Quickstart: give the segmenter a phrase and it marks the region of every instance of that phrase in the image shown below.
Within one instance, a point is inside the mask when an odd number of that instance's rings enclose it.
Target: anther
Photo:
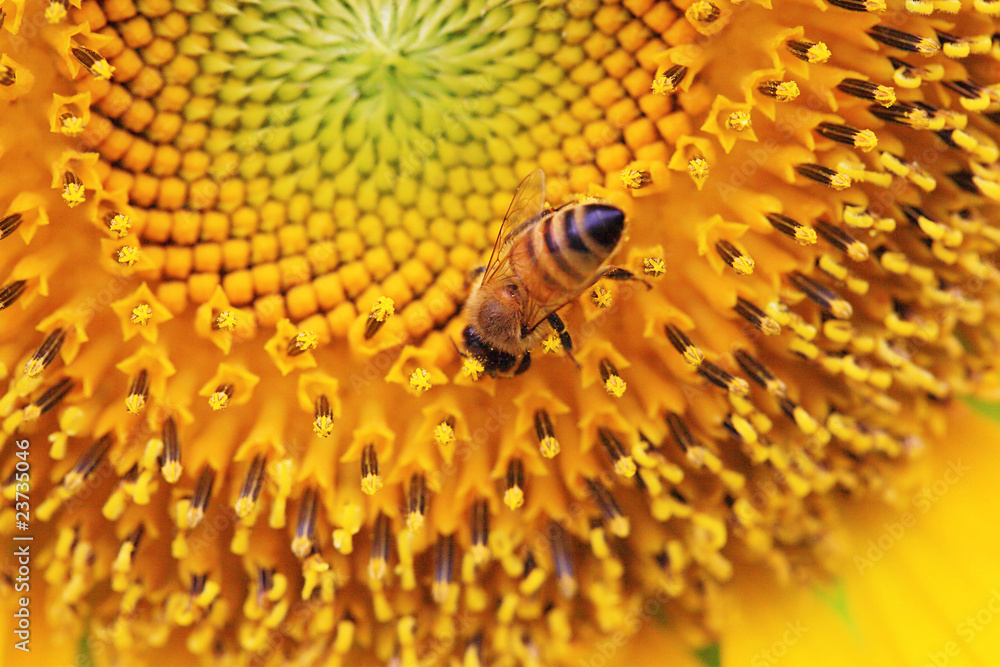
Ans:
[[[700,446],[698,442],[692,435],[680,416],[672,412],[665,413],[665,420],[672,437],[683,453],[687,454],[692,449]]]
[[[328,437],[332,432],[334,421],[333,412],[328,399],[323,393],[316,398],[315,404],[313,429],[316,434],[321,437]]]
[[[688,68],[680,65],[673,65],[663,73],[655,77],[651,85],[651,89],[654,94],[661,95],[667,95],[675,91],[687,73]]]
[[[241,519],[249,516],[257,502],[263,487],[266,462],[266,456],[258,454],[253,459],[244,479],[239,496],[234,505],[235,512]]]
[[[750,128],[752,124],[750,113],[744,110],[738,110],[729,114],[726,119],[725,124],[726,128],[735,132],[743,132]]]
[[[25,374],[29,377],[36,377],[50,365],[59,352],[66,338],[66,333],[64,329],[60,328],[50,333],[32,355],[25,367]]]
[[[554,568],[559,581],[560,591],[565,598],[571,598],[575,595],[577,588],[577,583],[575,578],[574,567],[566,533],[562,525],[555,521],[550,521],[549,527],[550,543]]]
[[[925,108],[910,103],[900,102],[889,106],[869,105],[869,112],[880,119],[920,130],[931,128],[931,116]]]
[[[733,244],[726,240],[719,240],[716,244],[716,249],[720,257],[740,275],[746,276],[752,274],[755,266],[753,259],[741,251]]]
[[[6,65],[0,65],[0,86],[12,86],[16,81],[16,71],[12,66]]]
[[[629,521],[623,514],[612,496],[605,486],[597,480],[587,479],[585,481],[591,494],[598,506],[611,533],[623,538],[629,534]]]
[[[869,30],[868,34],[877,41],[888,46],[902,50],[927,56],[934,54],[942,48],[937,41],[881,25],[876,25]]]
[[[597,430],[598,435],[605,449],[612,461],[615,472],[624,477],[633,477],[636,472],[636,464],[617,437],[612,432],[600,426]]]
[[[704,359],[704,354],[675,324],[665,324],[664,331],[668,339],[672,345],[682,356],[686,363],[694,367],[699,366]]]
[[[65,135],[70,137],[74,137],[80,134],[85,129],[84,120],[72,112],[63,112],[59,118],[59,124],[60,132]]]
[[[620,180],[623,186],[628,189],[639,189],[652,182],[651,174],[647,170],[630,168],[625,168],[620,173]]]
[[[470,531],[471,537],[470,554],[477,565],[485,563],[489,556],[488,540],[489,536],[489,511],[488,502],[484,499],[479,499],[474,502],[472,507]]]
[[[707,160],[702,155],[694,155],[688,162],[687,166],[689,175],[699,188],[708,177],[710,170],[710,166]]]
[[[82,46],[74,46],[71,50],[72,55],[95,77],[106,80],[110,80],[115,68],[111,66],[105,58],[98,53]]]
[[[315,488],[310,486],[306,490],[300,502],[296,526],[296,532],[291,547],[292,552],[300,559],[306,558],[312,552],[316,524],[318,500]]]
[[[179,479],[182,471],[180,460],[180,448],[175,421],[172,416],[167,416],[163,423],[161,438],[164,444],[161,460],[161,473],[168,482],[173,483]]]
[[[63,176],[63,186],[62,197],[70,208],[77,206],[85,201],[85,189],[82,182],[74,172],[70,171],[66,171]]]
[[[803,40],[794,40],[787,42],[786,46],[795,57],[810,64],[822,64],[828,61],[832,54],[826,44],[822,42]]]
[[[647,275],[654,277],[659,277],[665,273],[665,263],[662,258],[654,257],[643,258],[643,272]]]
[[[778,378],[758,360],[742,349],[739,349],[733,353],[734,358],[743,371],[753,380],[770,393],[777,396],[784,396],[786,391],[786,386],[784,382]]]
[[[152,318],[153,314],[151,306],[148,304],[143,303],[133,307],[130,317],[130,321],[137,326],[145,326]]]
[[[67,17],[69,3],[68,0],[50,0],[44,11],[44,15],[48,23],[55,24],[62,22]]]
[[[203,519],[209,503],[215,479],[215,470],[208,465],[205,465],[200,473],[196,482],[187,513],[187,523],[189,528],[195,528]]]
[[[505,504],[512,510],[516,510],[523,505],[525,496],[525,476],[524,465],[521,459],[517,458],[512,458],[509,463],[506,474],[506,486],[503,499]]]
[[[547,458],[552,458],[558,454],[560,450],[560,445],[555,437],[550,417],[546,411],[541,409],[535,412],[534,419],[536,432],[539,442],[540,453]]]
[[[454,573],[454,535],[439,535],[435,550],[435,574],[432,589],[432,596],[435,602],[442,603],[447,599]]]
[[[108,214],[106,219],[109,230],[120,238],[128,234],[132,224],[131,219],[126,215],[116,211]]]
[[[626,389],[626,383],[622,378],[618,370],[608,358],[602,358],[599,363],[599,369],[604,385],[606,391],[614,397],[619,398],[623,395]]]
[[[961,102],[963,107],[971,111],[980,111],[988,107],[990,103],[990,98],[986,89],[981,85],[969,79],[962,80],[947,80],[941,81],[945,86],[959,94],[962,98]]]
[[[130,414],[137,414],[143,409],[149,396],[149,380],[147,371],[142,368],[133,380],[130,387],[129,393],[125,401],[126,409]]]
[[[18,298],[22,295],[25,289],[26,280],[18,280],[7,285],[0,289],[0,310],[3,310],[16,302]]]
[[[389,317],[394,314],[394,303],[392,299],[387,297],[380,297],[373,305],[369,314],[366,324],[364,335],[365,340],[371,339],[381,328]]]
[[[845,253],[853,260],[859,262],[867,259],[869,252],[867,245],[858,240],[840,228],[823,219],[819,219],[816,224],[817,230],[824,239],[832,245]]]
[[[118,249],[114,255],[115,258],[118,263],[131,267],[139,260],[139,249],[134,246],[126,245]]]
[[[686,18],[690,21],[702,23],[712,23],[718,19],[721,13],[719,7],[713,3],[706,0],[697,0],[689,6],[685,13]]]
[[[798,97],[800,93],[800,89],[794,81],[782,81],[773,80],[764,82],[758,86],[758,90],[764,95],[775,99],[782,102],[792,101]]]
[[[969,56],[972,52],[972,44],[968,39],[937,29],[935,29],[941,49],[946,56],[950,58],[964,58]]]
[[[819,164],[806,163],[795,165],[795,171],[809,179],[838,191],[844,190],[850,187],[852,183],[851,178],[847,175]]]
[[[800,245],[810,245],[815,244],[817,239],[815,230],[808,226],[804,225],[789,217],[774,213],[768,213],[766,216],[771,225],[778,231],[793,239]]]
[[[237,321],[237,315],[232,311],[221,311],[213,318],[211,326],[213,330],[233,331],[235,329]]]
[[[839,319],[849,319],[853,311],[851,305],[831,290],[799,272],[795,272],[788,276],[795,288],[804,293],[808,298]]]
[[[416,532],[422,526],[426,512],[427,494],[425,476],[420,473],[415,473],[411,478],[407,498],[407,516],[406,523],[410,532]]]
[[[851,78],[846,78],[837,85],[838,90],[855,97],[872,101],[884,107],[891,106],[897,101],[893,87],[886,86],[863,80]]]
[[[209,404],[214,411],[217,411],[226,408],[231,400],[234,388],[231,384],[218,386],[213,394],[209,398]]]
[[[84,481],[98,466],[113,442],[113,437],[111,433],[107,433],[95,442],[78,460],[72,469],[63,478],[62,484],[65,489],[72,493],[77,491]]]
[[[5,239],[18,229],[22,221],[22,215],[19,213],[15,213],[0,219],[0,240]]]
[[[698,373],[707,380],[713,384],[738,396],[746,396],[749,392],[749,386],[746,380],[734,376],[716,364],[706,360],[698,368]]]
[[[886,10],[886,4],[885,0],[826,0],[832,5],[846,10],[858,12],[880,13]]]
[[[31,405],[25,408],[24,413],[25,420],[29,420],[36,419],[49,411],[57,405],[73,388],[75,384],[70,378],[64,377],[49,388],[33,401]]]
[[[382,580],[388,570],[391,544],[391,523],[389,517],[380,511],[374,523],[369,562],[369,577],[374,580]]]
[[[874,132],[868,129],[860,129],[845,125],[827,122],[823,122],[818,125],[816,129],[819,134],[836,142],[855,147],[865,152],[869,152],[877,146],[877,138]]]
[[[318,337],[313,331],[306,331],[299,333],[294,337],[289,340],[287,348],[287,356],[297,356],[316,348],[318,345]]]
[[[362,450],[361,461],[361,486],[364,493],[371,495],[378,491],[382,487],[383,482],[379,474],[379,467],[377,453],[374,444],[369,444]]]
[[[742,297],[737,297],[737,301],[734,307],[735,312],[746,320],[763,333],[770,336],[781,334],[781,327],[779,323],[755,305]]]

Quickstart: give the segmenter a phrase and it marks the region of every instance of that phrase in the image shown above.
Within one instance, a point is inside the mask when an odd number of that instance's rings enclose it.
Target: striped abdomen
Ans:
[[[600,203],[567,205],[542,217],[515,240],[510,254],[515,271],[533,298],[543,301],[562,301],[588,286],[593,281],[594,276],[617,246],[624,228],[624,213],[614,206]]]

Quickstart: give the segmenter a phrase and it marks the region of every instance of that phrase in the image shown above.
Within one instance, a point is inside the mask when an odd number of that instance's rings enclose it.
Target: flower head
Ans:
[[[784,580],[818,579],[842,558],[840,499],[847,495],[900,503],[909,463],[940,436],[951,399],[997,392],[998,243],[996,4],[856,0],[755,2],[381,3],[85,2],[3,3],[5,33],[17,33],[33,11],[46,20],[0,68],[0,100],[21,122],[0,129],[0,151],[13,176],[0,181],[0,320],[0,425],[7,440],[30,439],[39,561],[49,619],[62,628],[87,621],[114,654],[144,660],[169,646],[226,663],[487,662],[499,657],[531,664],[575,664],[590,640],[630,632],[645,597],[663,595],[668,616],[697,641],[718,630],[714,604],[741,564],[762,563]],[[597,195],[626,211],[628,240],[612,262],[649,281],[651,290],[605,279],[581,291],[563,312],[574,346],[550,332],[529,371],[513,379],[488,377],[481,361],[458,350],[468,275],[488,257],[517,182],[541,166],[551,205]],[[11,488],[13,459],[2,468]]]

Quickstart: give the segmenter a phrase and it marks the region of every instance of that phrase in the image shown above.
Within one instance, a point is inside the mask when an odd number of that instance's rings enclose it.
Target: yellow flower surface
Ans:
[[[721,645],[725,662],[766,664],[793,645],[777,616],[838,574],[855,607],[845,628],[795,636],[800,649],[877,622],[874,600],[900,593],[899,585],[849,528],[862,516],[920,511],[920,490],[950,470],[948,439],[964,396],[998,396],[1000,200],[1000,48],[995,0],[446,1],[0,0],[0,381],[0,537],[31,537],[32,660],[53,665],[43,634],[87,638],[94,659],[110,664],[511,665],[695,664],[692,648]],[[469,273],[486,260],[519,181],[541,167],[550,206],[600,197],[626,213],[626,240],[612,261],[649,283],[602,280],[572,297],[562,313],[573,341],[572,357],[557,332],[545,330],[528,373],[491,378],[487,363],[460,350]],[[913,630],[894,628],[872,652],[887,664],[974,657],[953,617],[971,598],[953,597],[940,621],[912,609]],[[901,542],[885,559],[934,580],[937,560],[919,561]],[[748,640],[745,605],[773,606],[762,645]],[[6,560],[0,592],[17,613],[17,564]],[[985,580],[971,581],[931,580],[928,600]],[[958,514],[969,536],[981,530],[972,516]]]

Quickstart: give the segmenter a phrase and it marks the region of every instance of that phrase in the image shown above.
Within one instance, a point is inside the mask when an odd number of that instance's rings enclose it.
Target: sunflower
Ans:
[[[853,515],[918,509],[921,485],[947,472],[944,437],[962,413],[957,398],[998,396],[1000,193],[1000,82],[996,0],[510,1],[54,0],[2,0],[0,239],[0,417],[3,539],[30,543],[31,614],[54,634],[85,636],[99,661],[246,664],[601,664],[628,659],[628,639],[642,630],[686,662],[690,645],[711,662],[714,642],[734,636],[732,614],[766,581],[801,588],[858,566]],[[599,281],[562,311],[575,343],[576,370],[554,331],[538,347],[531,370],[515,378],[490,378],[481,360],[459,350],[467,277],[487,257],[518,182],[539,167],[546,173],[549,205],[599,197],[625,211],[627,242],[613,261],[649,283]],[[4,597],[17,600],[19,564],[4,565]]]

